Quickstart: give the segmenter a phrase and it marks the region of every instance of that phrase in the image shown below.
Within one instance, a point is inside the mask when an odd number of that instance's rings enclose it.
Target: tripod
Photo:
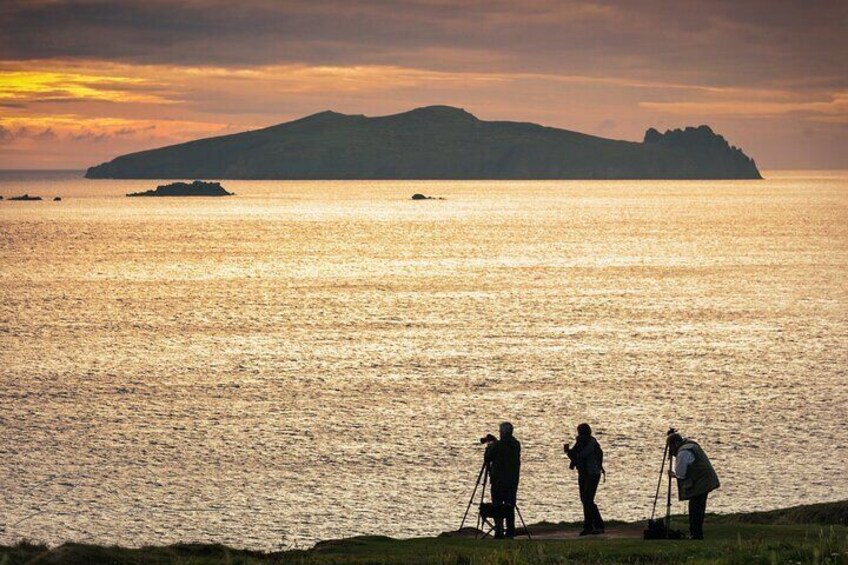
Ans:
[[[668,471],[672,470],[673,461],[669,451],[668,443],[666,443],[663,454],[662,462],[660,467],[658,483],[653,503],[651,518],[652,522],[655,518],[657,505],[659,498],[659,494],[662,483],[665,470],[665,464],[668,459]],[[672,485],[670,476],[669,476],[667,488],[666,505],[666,534],[671,525],[671,499]]]
[[[659,476],[650,520],[649,519],[648,528],[644,533],[644,539],[682,539],[683,535],[681,532],[671,529],[672,487],[671,475],[670,474],[673,469],[673,456],[670,452],[668,442],[666,442],[663,454],[663,457],[659,472]],[[655,519],[656,511],[664,474],[666,474],[666,459],[668,462],[668,481],[666,497],[666,512],[665,521]],[[668,435],[676,433],[673,427],[668,430]]]
[[[489,523],[488,519],[493,517],[485,511],[486,505],[484,501],[489,472],[488,463],[484,461],[479,472],[470,498],[459,529],[462,530],[472,505],[475,499],[477,491],[481,486],[476,525],[475,540],[483,530],[484,525],[490,526],[490,530],[482,535],[484,539],[495,529],[494,525]],[[532,539],[523,517],[517,504],[513,507],[520,520],[528,539]]]

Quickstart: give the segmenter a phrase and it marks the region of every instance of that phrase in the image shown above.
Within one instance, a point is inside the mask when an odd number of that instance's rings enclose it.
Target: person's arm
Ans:
[[[605,473],[606,475],[605,469],[603,463],[604,457],[604,453],[599,443],[597,445],[597,450],[598,462],[601,472],[604,476],[604,481],[605,479]]]
[[[689,450],[683,450],[677,453],[675,468],[673,473],[673,477],[683,480],[685,479],[688,471],[688,467],[694,462],[695,458],[694,454]]]
[[[565,452],[570,461],[569,468],[572,470],[576,468],[577,462],[577,455],[581,445],[579,437],[574,446],[570,447],[566,444]]]
[[[592,455],[595,449],[596,443],[590,440],[583,445],[576,444],[568,456],[576,463],[584,461],[588,457]]]
[[[518,476],[516,482],[516,487],[520,479],[521,459],[521,447],[519,443],[518,450],[518,457],[517,466]]]

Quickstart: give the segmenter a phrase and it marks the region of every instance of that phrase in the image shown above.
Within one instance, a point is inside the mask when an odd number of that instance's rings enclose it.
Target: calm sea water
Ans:
[[[728,512],[848,498],[848,452],[843,447],[848,425],[848,173],[773,173],[760,182],[224,182],[238,196],[222,199],[126,199],[123,193],[155,187],[151,181],[85,181],[76,173],[2,173],[0,194],[62,195],[63,202],[0,202],[0,501],[1,543],[25,537],[57,544],[66,540],[134,545],[206,540],[266,549],[367,532],[408,537],[457,528],[482,460],[478,438],[510,419],[525,449],[519,504],[526,521],[579,519],[576,479],[560,452],[578,422],[590,421],[607,453],[607,477],[598,502],[608,518],[635,519],[649,514],[667,426],[674,425],[703,444],[724,483],[710,500],[710,510]],[[444,201],[411,202],[414,191],[446,197]]]

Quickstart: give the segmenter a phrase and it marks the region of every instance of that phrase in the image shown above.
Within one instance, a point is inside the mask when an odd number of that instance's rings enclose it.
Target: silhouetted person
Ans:
[[[674,471],[669,471],[670,476],[677,479],[679,500],[688,500],[690,537],[694,539],[703,539],[703,529],[708,493],[720,487],[720,481],[708,457],[701,447],[695,442],[683,437],[678,433],[673,433],[668,436],[669,453],[676,458]]]
[[[520,454],[521,446],[519,441],[513,437],[513,425],[508,422],[502,422],[499,427],[499,439],[488,444],[485,453],[485,460],[488,467],[491,489],[491,497],[494,505],[503,505],[506,511],[506,537],[515,537],[515,509],[520,472]],[[504,519],[500,513],[495,521],[495,538],[504,538],[503,523]]]
[[[591,427],[586,423],[582,423],[577,428],[577,436],[575,445],[570,448],[568,444],[564,444],[564,449],[571,462],[569,468],[578,470],[578,482],[580,499],[583,506],[584,520],[584,526],[579,535],[588,535],[604,533],[605,525],[598,508],[594,500],[603,470],[603,450],[597,441],[592,435]]]

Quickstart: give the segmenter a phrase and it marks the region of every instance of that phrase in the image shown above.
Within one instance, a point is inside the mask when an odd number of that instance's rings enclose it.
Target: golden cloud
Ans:
[[[102,75],[83,72],[48,70],[0,70],[0,101],[26,102],[36,100],[42,101],[61,100],[91,100],[115,102],[156,103],[168,103],[172,101],[156,94],[134,91],[128,87],[144,85],[149,82],[146,78],[115,75]]]
[[[4,118],[0,121],[0,125],[13,137],[20,139],[35,139],[47,132],[59,139],[102,139],[121,136],[143,136],[148,138],[177,139],[230,132],[227,127],[217,123],[183,120],[139,120],[107,117],[95,118],[73,114],[63,115],[39,115]]]

